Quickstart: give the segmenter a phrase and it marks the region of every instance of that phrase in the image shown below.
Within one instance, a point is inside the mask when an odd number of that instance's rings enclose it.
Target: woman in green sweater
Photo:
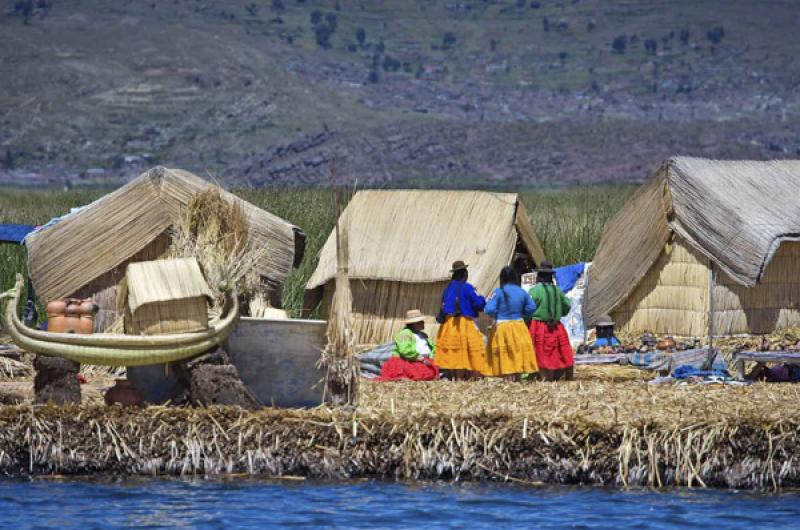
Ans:
[[[528,291],[536,306],[529,329],[533,343],[540,375],[546,380],[573,379],[574,356],[566,330],[559,320],[569,312],[570,306],[570,301],[553,281],[554,271],[551,263],[545,260],[537,270],[537,284]]]

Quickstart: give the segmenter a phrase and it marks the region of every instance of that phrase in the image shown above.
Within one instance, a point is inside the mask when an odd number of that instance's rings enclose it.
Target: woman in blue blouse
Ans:
[[[528,293],[520,287],[519,277],[513,267],[507,266],[502,269],[500,275],[500,286],[491,295],[485,308],[486,314],[497,320],[494,329],[490,331],[489,346],[487,354],[488,375],[501,376],[510,380],[519,380],[522,373],[536,373],[538,369],[533,344],[523,317],[530,317],[535,310],[535,305]]]
[[[439,329],[436,342],[437,365],[455,379],[465,379],[486,373],[486,354],[483,336],[478,329],[475,320],[486,305],[484,297],[480,296],[468,281],[467,265],[462,261],[455,261],[451,269],[452,277],[442,296],[442,313],[445,319]]]

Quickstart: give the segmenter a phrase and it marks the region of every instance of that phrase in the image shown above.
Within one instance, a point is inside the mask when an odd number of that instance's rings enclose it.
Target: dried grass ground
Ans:
[[[755,384],[747,387],[649,385],[639,381],[580,380],[566,383],[509,384],[498,381],[407,383],[363,383],[358,409],[265,410],[249,412],[234,408],[193,409],[154,407],[136,411],[84,403],[81,407],[0,406],[0,472],[11,475],[33,475],[109,473],[130,474],[253,474],[337,478],[363,477],[396,479],[495,480],[532,484],[545,483],[668,486],[698,486],[767,489],[800,486],[799,442],[800,420],[800,386],[784,384]]]

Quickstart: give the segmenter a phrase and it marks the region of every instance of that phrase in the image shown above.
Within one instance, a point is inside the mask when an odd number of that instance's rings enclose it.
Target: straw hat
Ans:
[[[616,324],[614,322],[609,315],[605,314],[606,315],[601,315],[598,319],[595,324],[595,326],[612,326]]]
[[[406,315],[405,324],[411,324],[425,321],[424,320],[424,316],[419,309],[413,309],[408,311],[407,311]]]
[[[468,268],[468,265],[466,264],[461,260],[456,260],[458,261],[453,262],[451,270],[451,272],[454,272],[460,270],[464,270]]]
[[[552,263],[548,260],[543,260],[537,269],[537,272],[553,273],[554,271]]]

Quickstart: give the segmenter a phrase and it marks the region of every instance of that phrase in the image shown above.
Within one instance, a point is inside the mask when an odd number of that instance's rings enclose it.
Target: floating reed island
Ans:
[[[199,475],[236,474],[330,478],[434,479],[663,487],[677,486],[775,489],[800,485],[798,388],[794,385],[706,386],[653,386],[641,381],[607,382],[577,380],[573,382],[516,384],[499,382],[363,383],[358,407],[299,410],[263,409],[254,413],[231,407],[191,408],[153,407],[142,409],[95,406],[0,406],[0,472],[12,476],[84,474]]]

